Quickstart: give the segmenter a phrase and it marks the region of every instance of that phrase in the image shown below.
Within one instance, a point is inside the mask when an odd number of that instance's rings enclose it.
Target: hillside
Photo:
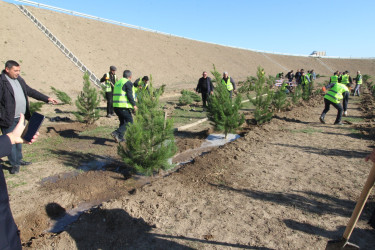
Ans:
[[[251,75],[255,75],[258,64],[264,67],[267,74],[273,75],[286,69],[313,69],[320,75],[330,75],[330,71],[315,58],[268,54],[216,45],[175,37],[138,30],[48,10],[26,6],[30,11],[81,60],[100,78],[107,71],[110,65],[117,65],[119,76],[124,69],[131,69],[136,77],[152,74],[156,84],[166,83],[168,90],[194,87],[203,70],[210,71],[214,63],[219,71],[228,71],[235,80],[242,80]],[[13,59],[21,62],[23,75],[29,84],[37,89],[45,91],[51,86],[63,89],[69,93],[74,94],[78,93],[82,79],[82,72],[71,63],[26,16],[19,11],[16,6],[5,2],[0,2],[0,13],[3,25],[0,29],[0,39],[1,59],[2,63],[9,59]],[[353,76],[357,70],[361,70],[363,74],[375,74],[375,60],[341,59],[320,59],[333,70],[350,70]]]

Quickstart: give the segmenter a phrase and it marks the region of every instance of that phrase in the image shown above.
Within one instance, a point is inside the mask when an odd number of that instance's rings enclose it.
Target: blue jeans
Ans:
[[[360,86],[362,85],[357,83],[353,94],[354,97],[356,93],[359,97],[360,95]]]
[[[22,144],[13,144],[12,147],[11,153],[8,157],[8,159],[11,165],[14,166],[19,166],[21,161],[23,157],[22,152]],[[1,127],[2,134],[4,135],[13,131],[19,121],[19,118],[15,118],[13,123],[11,126],[7,127]]]
[[[128,123],[133,123],[132,110],[132,109],[123,108],[119,108],[115,107],[114,110],[114,111],[118,117],[120,122],[119,128],[116,131],[115,129],[115,133],[117,133],[120,139],[123,139],[124,135],[126,131],[126,126],[127,128]]]

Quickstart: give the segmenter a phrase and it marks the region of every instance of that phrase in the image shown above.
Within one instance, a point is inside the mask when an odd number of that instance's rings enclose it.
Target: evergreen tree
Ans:
[[[258,65],[257,76],[258,78],[255,84],[255,88],[256,94],[255,98],[248,97],[251,101],[254,106],[255,106],[254,117],[257,122],[257,124],[261,124],[265,122],[269,121],[272,119],[273,113],[271,110],[271,106],[273,98],[273,91],[270,90],[269,86],[265,84],[266,80],[265,75],[261,72],[264,72],[264,69],[259,66]]]
[[[302,87],[301,85],[297,85],[297,86],[292,94],[292,102],[295,104],[297,104],[301,98],[302,96]]]
[[[212,80],[212,83],[220,83],[222,78],[221,79],[221,74],[217,71],[215,66],[213,63],[213,71],[211,71],[211,72],[214,77]]]
[[[72,104],[72,100],[70,96],[64,92],[57,89],[51,86],[51,88],[52,90],[60,101],[65,104]]]
[[[192,104],[193,100],[194,102],[198,102],[202,101],[202,100],[201,96],[191,91],[186,90],[182,90],[181,93],[182,94],[180,98],[179,99],[179,104],[182,105],[187,105]]]
[[[165,120],[165,115],[159,104],[159,97],[163,90],[157,89],[153,89],[151,81],[148,90],[142,89],[137,93],[140,101],[137,104],[138,110],[134,118],[134,123],[128,126],[125,134],[126,146],[119,145],[118,150],[119,155],[123,158],[124,162],[130,165],[138,172],[148,175],[152,175],[156,171],[169,169],[172,165],[167,161],[176,153],[177,149],[175,144],[174,137],[173,120],[169,119]]]
[[[29,106],[30,112],[32,115],[34,112],[38,112],[42,110],[41,109],[44,104],[43,102],[30,102]]]
[[[285,91],[280,89],[274,93],[273,98],[272,104],[277,111],[279,112],[285,108],[289,105],[287,102],[287,95]]]
[[[242,106],[241,100],[241,96],[237,95],[234,101],[230,98],[230,95],[225,85],[220,83],[221,79],[216,78],[217,83],[212,96],[210,96],[210,100],[208,104],[207,116],[217,130],[224,131],[226,139],[228,133],[234,132],[238,128],[242,125],[245,119],[244,114],[240,114],[239,111]],[[216,77],[221,74],[217,72],[215,66],[212,74]]]
[[[98,107],[100,102],[100,98],[97,91],[95,87],[91,87],[88,74],[86,72],[83,77],[84,81],[84,84],[83,89],[77,99],[75,103],[78,110],[78,112],[74,112],[74,114],[79,122],[90,124],[94,123],[95,121],[99,119],[99,111]]]

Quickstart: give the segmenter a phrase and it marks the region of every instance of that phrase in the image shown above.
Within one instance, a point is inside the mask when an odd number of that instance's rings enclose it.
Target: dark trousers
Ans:
[[[210,93],[204,92],[200,93],[202,94],[203,107],[207,107],[207,103]]]
[[[343,110],[341,103],[334,103],[329,100],[325,98],[324,97],[325,107],[321,115],[322,119],[323,117],[323,120],[326,114],[330,109],[330,105],[334,106],[337,110],[338,111],[335,123],[337,123],[341,122],[341,121]]]
[[[22,249],[21,244],[19,232],[12,215],[9,202],[9,198],[7,190],[7,187],[2,169],[0,169],[0,249],[11,249],[20,250]]]
[[[230,96],[231,100],[232,99],[233,91],[232,89],[230,92],[229,90]]]
[[[114,114],[113,101],[113,92],[106,92],[107,106],[107,115],[112,115]]]
[[[22,144],[13,144],[12,147],[11,153],[8,157],[8,159],[11,165],[14,166],[19,166],[21,161],[23,157],[22,152]],[[14,128],[15,128],[19,121],[19,118],[15,118],[13,124],[9,127],[1,127],[2,134],[6,134],[12,132]]]
[[[343,95],[343,111],[347,111],[347,109],[349,98],[349,92],[344,92]]]
[[[123,108],[119,108],[115,107],[114,110],[114,111],[118,117],[120,122],[119,128],[116,131],[115,129],[115,133],[117,133],[120,139],[123,139],[124,135],[126,131],[126,126],[127,128],[128,123],[133,123],[132,110],[132,109]]]

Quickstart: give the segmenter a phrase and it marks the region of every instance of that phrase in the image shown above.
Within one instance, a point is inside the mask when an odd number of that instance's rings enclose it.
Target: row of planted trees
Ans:
[[[177,150],[175,143],[174,134],[173,119],[167,119],[167,116],[159,103],[159,99],[163,92],[163,87],[159,89],[153,88],[151,75],[148,91],[144,89],[137,92],[138,104],[138,110],[134,118],[133,124],[129,124],[125,134],[126,144],[119,144],[118,149],[118,153],[123,159],[125,163],[132,167],[135,171],[149,175],[156,173],[161,169],[165,170],[172,167],[171,159]],[[272,87],[275,79],[272,76],[266,77],[262,68],[258,66],[257,77],[250,77],[244,82],[243,82],[238,94],[232,99],[230,97],[225,85],[221,83],[221,75],[214,66],[211,72],[214,77],[212,80],[216,84],[213,95],[210,96],[208,104],[207,116],[217,131],[223,131],[226,137],[228,133],[232,133],[238,129],[245,121],[244,114],[240,112],[242,105],[242,96],[245,95],[252,103],[255,107],[254,118],[258,125],[271,120],[275,111],[279,111],[288,107],[291,103],[298,103],[301,99],[307,100],[312,96],[313,84],[307,85],[303,88],[299,85],[290,95],[289,99],[284,91],[278,90],[274,91]],[[99,112],[100,96],[95,87],[91,86],[87,75],[84,75],[84,84],[83,89],[75,102],[78,111],[74,113],[78,121],[89,124],[95,122],[99,117]],[[71,99],[63,92],[53,89],[58,98],[64,103],[71,103]],[[198,97],[184,91],[183,96],[183,100],[190,98],[197,100]]]

